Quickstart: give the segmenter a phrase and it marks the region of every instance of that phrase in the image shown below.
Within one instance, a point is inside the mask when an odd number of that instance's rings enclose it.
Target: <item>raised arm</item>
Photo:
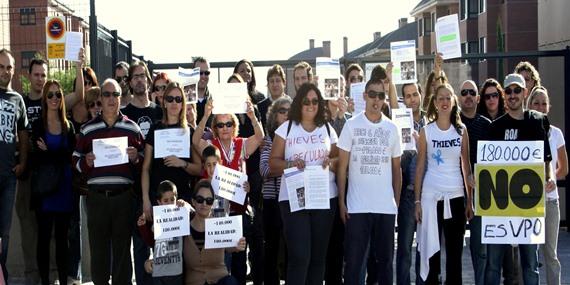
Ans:
[[[257,119],[255,115],[255,111],[252,103],[249,100],[247,103],[247,114],[253,126],[254,130],[254,135],[250,136],[247,140],[246,145],[246,152],[247,156],[253,154],[259,147],[263,141],[264,133],[263,129],[260,122]]]
[[[210,98],[208,101],[205,106],[204,111],[204,115],[199,123],[196,128],[193,135],[192,139],[192,143],[197,152],[201,154],[203,151],[209,144],[206,140],[202,139],[205,130],[206,124],[212,112],[213,104]]]
[[[393,82],[392,77],[393,63],[391,62],[387,64],[386,71],[386,82],[388,85],[388,94],[390,106],[393,109],[398,108],[398,104],[396,88],[395,84]]]
[[[83,68],[85,65],[85,53],[84,48],[81,48],[79,52],[79,61],[75,62],[76,70],[76,74],[75,91],[67,96],[65,96],[65,104],[68,110],[72,108],[77,104],[84,100],[84,96],[85,90],[84,85]]]

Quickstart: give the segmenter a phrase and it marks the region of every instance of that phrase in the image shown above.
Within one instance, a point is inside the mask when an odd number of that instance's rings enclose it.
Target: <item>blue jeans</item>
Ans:
[[[374,243],[375,254],[376,253],[378,281],[382,284],[393,284],[393,269],[392,265],[394,250],[394,239],[395,215],[389,214],[360,213],[358,214],[351,214],[346,224],[345,231],[345,263],[344,280],[346,285],[357,285],[361,283],[361,273],[366,263],[367,258],[366,253],[371,243]]]
[[[6,264],[8,254],[9,236],[11,226],[12,216],[16,190],[16,177],[11,173],[8,175],[1,175],[0,178],[0,235],[2,250],[0,257],[0,264],[2,268],[5,281],[4,281],[7,285],[8,275]]]
[[[485,285],[485,275],[487,260],[487,244],[481,244],[481,229],[482,225],[480,216],[475,216],[469,221],[470,225],[470,250],[474,273],[475,283],[477,285]]]
[[[523,245],[519,245],[519,249],[523,276],[524,285],[539,285],[538,252],[538,246],[531,244],[525,244]],[[487,267],[485,277],[485,284],[490,285],[499,285],[501,281],[501,266],[503,263],[503,258],[506,252],[510,249],[510,245],[489,244],[487,247],[488,257]]]
[[[403,189],[401,195],[397,218],[398,224],[398,228],[396,262],[396,283],[399,285],[407,285],[411,284],[410,270],[412,262],[412,246],[414,235],[416,229],[415,212],[415,200],[414,191],[411,189]]]

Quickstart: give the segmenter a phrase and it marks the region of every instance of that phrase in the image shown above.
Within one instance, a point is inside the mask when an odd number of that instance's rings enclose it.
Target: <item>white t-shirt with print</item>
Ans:
[[[339,138],[338,148],[350,152],[349,163],[347,205],[349,213],[365,213],[398,214],[397,206],[392,185],[392,159],[402,155],[401,138],[398,127],[388,117],[383,116],[380,122],[374,123],[368,120],[364,113],[360,113],[346,122]]]
[[[329,124],[330,137],[325,125],[317,128],[311,132],[307,132],[300,124],[292,123],[288,136],[287,131],[289,125],[289,121],[285,121],[274,133],[285,140],[285,154],[284,159],[287,161],[293,161],[299,158],[304,160],[306,166],[317,165],[321,165],[330,152],[332,144],[336,144],[339,139],[334,129]],[[333,198],[338,196],[337,186],[335,180],[335,173],[329,172],[329,198]],[[278,201],[288,201],[289,199],[284,176],[282,175]]]
[[[552,157],[550,164],[551,172],[555,174],[551,177],[555,178],[556,167],[558,156],[558,148],[565,146],[565,140],[562,131],[556,127],[551,125],[549,135],[549,141]],[[546,193],[547,200],[552,200],[559,199],[558,189],[556,186],[555,190]]]

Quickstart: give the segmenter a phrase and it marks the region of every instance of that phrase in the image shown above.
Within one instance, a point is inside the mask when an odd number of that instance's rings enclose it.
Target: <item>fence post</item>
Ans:
[[[90,0],[90,14],[89,21],[90,53],[90,61],[91,67],[96,73],[99,71],[98,68],[97,43],[98,41],[98,26],[97,19],[95,11],[95,0]]]
[[[111,34],[113,38],[111,45],[111,55],[113,70],[113,74],[114,72],[114,66],[118,61],[118,57],[119,47],[118,40],[119,42],[118,34],[117,30],[113,30],[112,29]]]
[[[566,46],[566,48],[564,51],[564,101],[564,125],[565,133],[567,137],[570,132],[570,46]],[[565,219],[567,228],[567,232],[570,232],[569,208],[570,206],[570,193],[568,193],[568,189],[570,189],[570,180],[567,176],[564,180],[565,181],[564,185],[566,195],[565,202],[566,215]],[[570,153],[570,146],[567,142],[566,147],[567,153]]]

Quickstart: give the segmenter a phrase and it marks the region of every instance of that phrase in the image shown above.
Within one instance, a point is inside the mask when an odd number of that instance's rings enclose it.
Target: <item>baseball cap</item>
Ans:
[[[526,88],[526,84],[523,76],[519,74],[514,73],[506,76],[505,78],[503,87],[505,88],[509,86],[514,84],[519,86],[523,88]]]

